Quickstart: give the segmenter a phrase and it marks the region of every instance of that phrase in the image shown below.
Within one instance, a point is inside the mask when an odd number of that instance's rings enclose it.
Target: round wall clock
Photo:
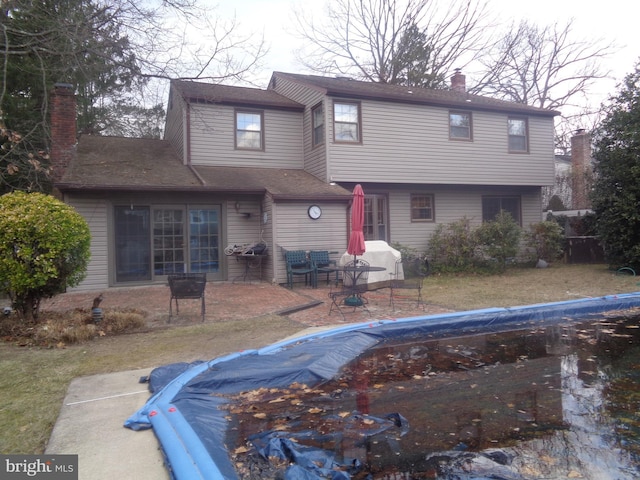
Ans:
[[[315,220],[319,219],[322,213],[322,212],[321,208],[317,205],[310,205],[308,209],[308,214],[310,218]]]

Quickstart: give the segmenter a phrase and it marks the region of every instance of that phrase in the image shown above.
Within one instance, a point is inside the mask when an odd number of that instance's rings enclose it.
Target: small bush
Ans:
[[[68,286],[75,286],[84,278],[90,255],[90,231],[85,219],[71,207],[51,196],[38,193],[13,192],[0,197],[0,288],[10,296],[14,308],[29,322],[37,317],[41,300],[62,292]]]
[[[553,195],[549,201],[547,208],[547,210],[553,211],[553,212],[566,210],[566,208],[560,197],[557,195]]]
[[[477,238],[478,250],[487,260],[487,258],[496,266],[499,271],[505,271],[508,260],[516,257],[519,249],[519,243],[521,235],[521,229],[509,212],[501,211],[493,221],[483,223],[474,231]]]
[[[465,217],[455,222],[448,224],[439,224],[430,239],[428,248],[427,255],[433,267],[439,271],[459,272],[467,270],[473,267],[475,259],[475,250],[477,245],[476,238],[472,229],[468,218]]]
[[[556,221],[545,221],[530,225],[529,230],[526,234],[526,243],[535,253],[535,257],[534,262],[541,259],[550,262],[560,258],[563,254],[564,241],[565,241],[563,228]]]

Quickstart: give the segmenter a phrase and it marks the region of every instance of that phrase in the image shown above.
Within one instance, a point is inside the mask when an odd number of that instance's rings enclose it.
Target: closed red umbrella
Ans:
[[[351,211],[351,230],[347,250],[348,253],[354,256],[361,255],[365,252],[365,243],[363,231],[364,219],[364,193],[360,184],[357,184],[353,191],[353,201]]]

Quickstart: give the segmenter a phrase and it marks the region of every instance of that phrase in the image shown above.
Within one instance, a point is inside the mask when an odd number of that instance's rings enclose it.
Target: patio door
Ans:
[[[207,273],[211,279],[218,279],[220,275],[220,252],[219,248],[220,226],[220,207],[193,207],[156,207],[153,211],[153,267],[155,275],[168,275],[174,273]]]
[[[379,240],[388,241],[388,230],[387,197],[384,195],[367,195],[365,192],[365,219],[363,228],[365,240]]]
[[[220,208],[189,208],[189,271],[195,273],[218,274],[214,278],[220,277],[220,251],[219,247],[220,243]]]
[[[115,270],[115,279],[116,283],[127,282],[137,282],[150,281],[152,277],[151,271],[150,222],[150,208],[146,206],[132,206],[116,206],[114,210]]]
[[[115,230],[115,283],[138,282],[145,282],[174,273],[206,273],[210,280],[221,280],[220,261],[220,243],[221,215],[219,206],[116,206],[114,210]]]

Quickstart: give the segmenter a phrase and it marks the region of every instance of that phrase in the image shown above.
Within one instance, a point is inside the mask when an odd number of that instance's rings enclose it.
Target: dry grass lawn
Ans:
[[[640,291],[640,278],[627,275],[617,275],[606,266],[599,265],[559,265],[544,269],[513,268],[501,275],[484,276],[480,275],[434,276],[428,277],[425,284],[428,301],[454,310],[469,310],[493,307],[506,307],[578,299],[620,293]]]
[[[271,316],[266,317],[157,329],[141,333],[102,337],[83,343],[63,348],[46,348],[21,347],[8,343],[0,343],[0,390],[3,400],[0,404],[0,453],[42,454],[58,414],[59,409],[70,381],[78,376],[157,366],[174,362],[213,358],[230,352],[267,345],[299,331],[305,327],[285,317]],[[541,303],[638,291],[640,278],[616,275],[604,265],[584,265],[570,266],[560,265],[545,269],[513,269],[500,276],[436,275],[428,277],[425,288],[427,301],[454,310],[462,310]]]

